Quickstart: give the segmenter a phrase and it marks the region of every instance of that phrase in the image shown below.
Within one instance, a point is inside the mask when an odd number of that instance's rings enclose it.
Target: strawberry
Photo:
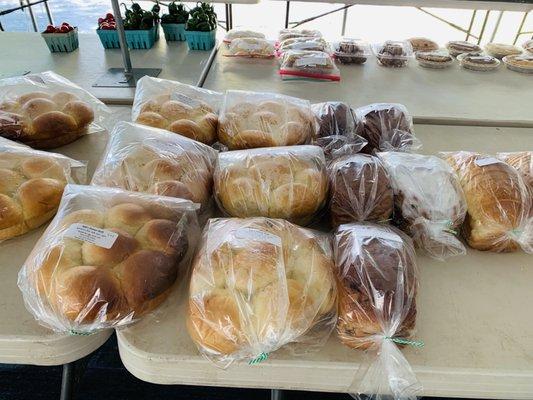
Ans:
[[[98,18],[98,24],[100,24],[104,22],[105,21],[104,18]]]
[[[59,32],[62,33],[68,33],[69,31],[69,26],[63,25],[59,28]]]
[[[115,19],[112,13],[107,13],[105,19],[108,20],[115,20]]]
[[[43,32],[48,33],[54,33],[55,31],[55,27],[52,25],[48,25],[45,31]]]

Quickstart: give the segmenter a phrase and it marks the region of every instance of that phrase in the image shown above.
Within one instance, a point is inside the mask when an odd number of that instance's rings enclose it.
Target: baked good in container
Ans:
[[[439,49],[439,45],[437,43],[430,39],[422,37],[414,37],[407,40],[411,45],[413,50],[415,53],[420,51],[423,52],[434,51]]]
[[[531,53],[533,53],[533,39],[530,39],[523,43],[522,46],[526,52]]]
[[[379,44],[375,44],[371,47],[379,64],[386,67],[405,67],[413,54],[413,50],[411,44],[406,41],[391,41],[390,40]]]
[[[484,48],[488,55],[501,59],[506,56],[511,55],[520,55],[523,51],[518,47],[513,45],[500,43],[491,42],[486,44]]]
[[[170,131],[207,144],[212,144],[217,138],[218,111],[223,96],[219,93],[173,81],[144,76],[138,81],[132,111],[132,121],[141,124]]]
[[[336,66],[330,54],[324,51],[298,50],[288,50],[283,53],[280,63],[279,73],[283,79],[302,79],[300,78],[310,79],[340,81],[340,72]]]
[[[420,66],[428,68],[440,69],[450,67],[453,63],[453,58],[446,51],[440,50],[434,51],[417,51],[415,57],[418,62]]]
[[[293,38],[287,39],[279,43],[278,49],[280,53],[288,50],[299,50],[322,51],[329,51],[328,43],[321,37],[297,37]]]
[[[524,55],[514,55],[506,56],[502,59],[507,68],[514,71],[523,73],[527,73],[529,74],[533,73],[533,55],[522,54]]]
[[[230,90],[226,92],[224,104],[219,118],[218,135],[220,142],[232,150],[251,148],[295,145],[309,143],[315,131],[315,122],[310,107],[310,103],[306,100],[291,97],[272,93],[260,93]]]
[[[187,260],[198,233],[194,204],[186,200],[148,195],[109,188],[90,186],[67,185],[58,213],[34,248],[19,273],[19,285],[28,309],[40,323],[58,332],[77,334],[86,334],[101,329],[126,325],[152,310],[163,301],[187,264]]]
[[[359,39],[343,38],[341,41],[334,43],[333,47],[334,51],[335,60],[337,60],[343,64],[364,64],[371,55],[371,50],[370,45],[366,42]]]
[[[466,41],[451,41],[446,44],[446,48],[447,48],[451,56],[455,57],[459,55],[464,53],[481,54],[482,50],[480,46]]]
[[[232,40],[225,56],[245,57],[252,58],[270,58],[274,57],[275,48],[271,42],[261,38],[247,37],[237,38]]]
[[[330,200],[329,204],[332,222],[334,226],[346,223],[368,221],[382,222],[387,220],[391,217],[393,209],[393,192],[388,174],[381,162],[377,157],[365,154],[356,154],[337,158],[328,165],[328,173],[330,184]]]
[[[231,43],[234,39],[247,38],[252,38],[265,39],[265,35],[262,33],[247,29],[230,29],[225,35],[223,41],[226,43]]]
[[[323,343],[334,326],[336,318],[336,294],[333,276],[333,263],[329,239],[325,235],[302,228],[283,220],[263,218],[245,219],[210,219],[206,225],[201,243],[194,260],[190,284],[187,323],[189,334],[203,355],[224,366],[235,360],[253,360],[260,356],[266,357],[270,353],[291,342],[305,341],[307,345]]]
[[[214,175],[214,190],[217,201],[221,209],[231,216],[238,217],[252,217],[259,216],[285,219],[304,225],[326,204],[328,185],[324,156],[319,146],[293,146],[284,147],[255,149],[220,153]]]
[[[485,72],[494,70],[498,68],[501,62],[496,58],[488,55],[479,55],[475,53],[465,53],[457,56],[457,59],[463,68],[475,71]]]

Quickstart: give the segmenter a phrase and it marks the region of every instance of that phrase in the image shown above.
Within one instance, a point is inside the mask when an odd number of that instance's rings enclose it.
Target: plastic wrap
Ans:
[[[516,56],[505,56],[502,60],[508,69],[518,72],[523,73],[533,74],[533,54],[524,54]]]
[[[482,50],[480,46],[466,41],[449,41],[445,46],[448,50],[451,56],[456,57],[461,54],[466,53],[472,53],[481,54]]]
[[[248,38],[252,38],[265,39],[265,35],[263,33],[257,32],[252,30],[239,28],[240,29],[232,29],[228,31],[225,35],[223,40],[224,42],[229,44],[230,43],[235,39]]]
[[[0,80],[0,136],[22,142],[34,148],[45,149],[58,147],[74,141],[85,134],[104,130],[104,126],[110,115],[110,111],[103,103],[86,91],[65,78],[50,71],[40,73],[15,77]]]
[[[484,48],[487,53],[491,56],[501,59],[506,56],[511,55],[519,55],[522,53],[522,49],[519,47],[514,45],[499,43],[492,42],[485,44]]]
[[[358,39],[347,38],[343,38],[342,40],[333,44],[334,55],[336,60],[343,64],[364,64],[367,60],[372,54],[370,45],[366,42],[362,40]]]
[[[381,222],[387,221],[391,217],[393,210],[393,191],[388,173],[378,158],[367,154],[355,154],[357,155],[344,156],[332,161],[328,166],[328,173],[330,185],[330,201],[329,203],[332,223],[335,227],[343,223],[370,221]]]
[[[369,142],[363,151],[368,153],[372,153],[376,151],[411,151],[419,149],[421,145],[420,141],[414,136],[414,132],[412,118],[404,105],[392,103],[375,103],[355,109],[356,116],[362,123],[363,126],[360,135]]]
[[[520,152],[498,153],[497,158],[505,162],[518,171],[527,187],[531,195],[532,200],[530,206],[530,217],[533,217],[533,151],[524,151]]]
[[[279,54],[289,50],[300,50],[323,51],[328,52],[329,48],[328,43],[321,37],[297,37],[295,38],[287,39],[279,43],[278,48]]]
[[[497,58],[487,55],[482,55],[475,53],[465,53],[457,56],[460,66],[466,69],[475,71],[484,72],[491,71],[496,69],[500,66],[501,62]]]
[[[318,121],[318,132],[313,142],[322,147],[327,159],[332,159],[344,155],[357,153],[366,146],[368,142],[358,134],[362,131],[362,122],[357,118],[355,113],[347,103],[331,101],[331,102],[318,103],[311,106],[313,112]]]
[[[378,153],[389,174],[394,192],[395,206],[394,219],[396,224],[411,237],[418,248],[422,249],[431,257],[442,260],[451,256],[462,255],[466,253],[466,249],[457,236],[463,223],[467,210],[465,197],[455,171],[444,161],[439,157],[396,152]]]
[[[415,253],[410,238],[393,227],[368,223],[342,224],[335,233],[334,242],[334,253],[339,301],[337,331],[341,341],[348,347],[367,351],[368,358],[358,372],[360,385],[356,388],[357,396],[366,399],[415,399],[421,387],[408,362],[400,350],[399,345],[409,345],[418,346],[422,343],[413,340],[417,312],[416,299],[418,288],[418,273]]]
[[[427,68],[440,69],[446,68],[453,65],[453,58],[447,51],[441,50],[436,50],[434,51],[418,51],[415,56],[420,66]]]
[[[434,51],[439,50],[439,46],[437,43],[430,39],[422,37],[414,37],[407,40],[411,45],[413,50],[415,53],[420,51],[425,52]]]
[[[327,201],[328,183],[324,155],[319,146],[292,146],[288,147],[264,148],[220,153],[214,175],[214,190],[219,207],[230,216],[239,217],[260,217],[283,218],[299,224],[304,224],[310,222],[311,218],[319,212]]]
[[[27,146],[0,137],[0,241],[8,239],[21,235],[42,225],[52,218],[57,211],[64,188],[67,183],[85,183],[86,175],[86,164],[58,154],[34,150]]]
[[[315,132],[315,120],[311,110],[309,101],[273,93],[267,93],[227,90],[219,119],[218,134],[220,142],[232,150],[251,148],[294,145],[309,143]]]
[[[107,147],[93,176],[91,184],[95,185],[121,188],[126,190],[186,199],[201,205],[202,212],[210,208],[211,200],[212,176],[217,155],[216,151],[210,147],[201,143],[167,131],[127,122],[119,122],[115,127],[108,142]]]
[[[528,253],[533,253],[533,219],[528,218],[532,200],[523,179],[513,167],[491,156],[472,152],[460,151],[461,152],[441,153],[442,157],[453,167],[458,176],[465,195],[468,210],[463,229],[463,234],[471,247],[478,250],[500,252],[516,251],[520,247]]]
[[[217,114],[222,102],[223,94],[174,81],[144,76],[137,83],[136,91],[132,109],[132,121],[145,125],[168,130],[207,144],[211,144],[216,141],[218,118]]]
[[[280,43],[288,39],[297,38],[318,38],[322,37],[322,33],[317,30],[301,29],[287,28],[280,31],[278,39]]]
[[[321,51],[297,50],[289,50],[284,52],[281,59],[279,73],[284,80],[301,79],[310,79],[330,81],[340,81],[340,72],[332,58],[328,53]]]
[[[407,41],[385,41],[387,42],[372,45],[372,50],[377,59],[379,65],[386,67],[405,67],[410,59],[413,57],[413,50],[411,44]]]
[[[187,200],[149,195],[117,189],[92,186],[67,185],[57,214],[33,249],[19,273],[18,282],[27,308],[41,324],[58,332],[74,334],[89,334],[101,329],[124,326],[136,320],[159,305],[164,300],[177,279],[183,276],[199,233],[195,210],[198,206]]]
[[[327,235],[302,228],[280,219],[251,218],[247,219],[211,219],[205,227],[200,248],[195,257],[190,285],[189,306],[187,325],[189,333],[203,355],[225,368],[234,360],[246,360],[252,365],[268,358],[268,354],[289,343],[305,343],[306,352],[316,349],[326,341],[335,325],[336,317],[336,295],[330,239]]]
[[[227,53],[223,56],[230,57],[261,58],[273,58],[275,55],[275,49],[273,44],[267,40],[259,38],[234,38],[230,44]]]

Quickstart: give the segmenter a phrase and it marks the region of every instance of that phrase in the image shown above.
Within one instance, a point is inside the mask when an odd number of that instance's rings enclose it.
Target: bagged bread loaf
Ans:
[[[369,142],[363,150],[364,152],[371,153],[378,151],[410,151],[419,149],[422,146],[414,135],[412,119],[406,108],[402,104],[382,103],[375,103],[355,109],[357,118],[361,121],[363,126],[360,135]]]
[[[394,219],[396,224],[412,238],[416,246],[424,250],[429,256],[441,260],[451,256],[466,254],[466,249],[457,236],[463,223],[467,210],[465,197],[455,171],[444,161],[434,156],[396,152],[378,153],[389,174],[394,192],[395,206]]]
[[[23,143],[38,149],[46,149],[58,147],[72,142],[86,134],[104,130],[104,126],[110,114],[109,109],[101,102],[89,93],[65,78],[52,72],[48,71],[41,73],[9,78],[0,80],[0,136]]]
[[[316,30],[304,29],[287,28],[280,30],[278,40],[280,43],[288,39],[297,38],[321,38],[322,34],[320,31]]]
[[[240,28],[238,29],[232,29],[227,32],[224,37],[223,42],[229,44],[235,39],[248,38],[252,38],[265,39],[265,35],[263,33],[257,32],[253,30]]]
[[[249,217],[260,216],[286,219],[299,224],[306,224],[325,205],[327,198],[328,184],[324,156],[320,147],[307,145],[299,146],[253,149],[220,153],[214,175],[214,190],[217,201],[221,209],[231,216],[238,217]]]
[[[201,211],[206,210],[211,202],[212,176],[217,153],[214,149],[201,143],[167,131],[127,122],[119,122],[113,130],[105,151],[93,176],[91,184],[95,185],[121,188],[126,190],[142,192],[164,196],[184,198],[201,205]]]
[[[462,151],[451,153],[442,153],[443,158],[453,167],[458,176],[465,195],[468,210],[463,229],[463,233],[469,245],[473,248],[479,250],[502,252],[516,251],[520,246],[527,252],[533,252],[533,220],[528,217],[532,199],[520,174],[510,165],[490,156],[473,152]]]
[[[179,276],[183,276],[188,260],[199,234],[195,211],[198,206],[187,200],[149,195],[112,188],[89,186],[67,185],[57,214],[30,254],[19,273],[18,283],[27,308],[41,324],[58,332],[76,334],[88,334],[100,329],[123,326],[136,320],[159,305],[164,299]]]
[[[372,221],[379,222],[387,221],[391,217],[393,209],[393,192],[389,176],[381,162],[377,157],[365,154],[358,154],[341,157],[331,162],[328,166],[328,173],[330,185],[330,212],[333,226],[353,222]]]
[[[261,58],[273,58],[275,55],[275,49],[273,43],[265,39],[252,37],[244,37],[242,38],[236,38],[232,40],[227,52],[224,56],[231,57]]]
[[[201,353],[221,366],[228,366],[233,360],[246,360],[253,364],[265,359],[270,353],[291,342],[306,342],[308,350],[325,342],[335,325],[336,317],[336,293],[333,275],[333,264],[330,243],[326,235],[302,228],[280,219],[251,218],[247,219],[210,219],[205,227],[202,240],[194,261],[190,285],[187,327],[191,337],[198,347]]]
[[[417,310],[416,305],[416,298],[418,287],[416,256],[410,238],[400,231],[390,226],[367,223],[353,223],[340,226],[335,234],[334,241],[335,268],[339,298],[337,330],[340,340],[347,346],[354,349],[367,350],[368,360],[359,368],[359,386],[355,389],[363,398],[380,399],[415,399],[420,386],[409,364],[400,350],[399,345],[421,346],[421,343],[413,340]]]
[[[315,121],[310,108],[310,104],[307,100],[271,93],[261,93],[229,90],[226,93],[218,127],[219,141],[232,150],[262,147],[285,146],[309,143],[315,132]]]
[[[21,235],[42,225],[52,218],[57,211],[64,188],[67,183],[85,183],[86,173],[86,164],[58,154],[34,150],[27,146],[0,137],[0,241],[8,239]]]
[[[212,91],[174,81],[145,76],[138,81],[132,110],[132,121],[141,124],[167,130],[207,144],[211,144],[216,141],[218,118],[217,113],[222,101],[222,94]]]

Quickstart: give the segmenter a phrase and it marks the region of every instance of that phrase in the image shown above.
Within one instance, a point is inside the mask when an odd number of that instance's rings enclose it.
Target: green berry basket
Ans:
[[[150,49],[155,43],[157,35],[157,25],[147,30],[125,30],[126,41],[129,49]]]
[[[105,49],[116,49],[120,48],[120,44],[117,30],[113,29],[111,30],[97,29],[96,32],[98,35],[102,44]]]
[[[75,51],[79,47],[78,34],[77,28],[75,28],[71,31],[66,33],[41,33],[41,35],[45,41],[49,49],[53,53],[59,52],[63,53]]]
[[[185,23],[180,24],[172,23],[162,23],[162,25],[166,41],[186,41],[185,30]]]
[[[202,32],[204,31],[185,31],[186,40],[188,45],[190,49],[195,50],[211,50],[215,46],[216,40],[216,30]]]

